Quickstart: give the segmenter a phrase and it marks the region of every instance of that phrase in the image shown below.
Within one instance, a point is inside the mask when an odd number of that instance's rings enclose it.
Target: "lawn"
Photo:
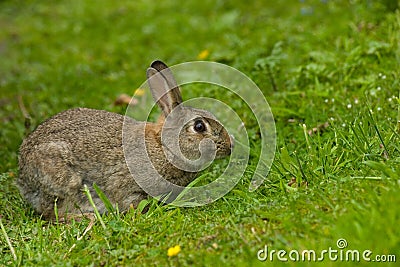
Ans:
[[[17,1],[3,0],[0,6],[0,266],[265,266],[314,264],[311,251],[316,251],[316,260],[327,266],[357,265],[366,266],[395,266],[400,260],[400,105],[400,11],[398,1],[321,1],[158,1],[64,1]],[[170,65],[197,60],[203,60],[222,63],[239,70],[253,80],[268,101],[274,117],[276,130],[276,152],[270,171],[259,188],[251,193],[248,187],[260,157],[260,128],[249,105],[219,87],[194,85],[182,88],[184,100],[202,96],[223,100],[241,117],[247,130],[250,147],[249,161],[243,176],[233,190],[212,204],[192,208],[160,205],[153,199],[147,200],[148,213],[134,208],[125,213],[116,212],[103,215],[93,223],[88,219],[68,223],[46,222],[23,201],[14,183],[18,173],[18,149],[25,135],[50,116],[72,107],[86,107],[106,110],[124,114],[126,106],[113,104],[120,94],[132,95],[145,80],[145,70],[154,59],[161,59]],[[211,182],[226,165],[227,160],[218,160],[209,170],[202,172],[196,185]],[[350,259],[359,252],[359,262]]]

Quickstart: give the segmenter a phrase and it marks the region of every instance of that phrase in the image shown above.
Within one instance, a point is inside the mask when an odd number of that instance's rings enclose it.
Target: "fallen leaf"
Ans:
[[[114,105],[118,106],[127,105],[136,105],[138,102],[138,100],[129,96],[130,95],[124,94],[122,94],[118,96],[114,102]]]

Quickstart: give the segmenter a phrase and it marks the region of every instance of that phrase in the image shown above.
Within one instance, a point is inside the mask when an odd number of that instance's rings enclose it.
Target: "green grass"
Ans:
[[[400,14],[398,1],[275,1],[191,1],[73,1],[0,1],[0,219],[4,229],[0,235],[0,265],[71,266],[211,266],[218,265],[254,266],[279,265],[278,260],[262,262],[257,259],[257,252],[267,244],[269,250],[312,250],[337,249],[336,241],[343,237],[348,243],[347,249],[371,250],[373,254],[394,255],[400,262],[400,181],[400,125],[400,97]],[[277,149],[272,169],[261,188],[249,193],[248,186],[258,158],[260,140],[254,119],[244,104],[214,88],[208,91],[199,86],[183,92],[184,99],[189,99],[200,95],[223,99],[239,111],[245,120],[251,143],[250,161],[244,177],[230,193],[210,205],[194,208],[160,206],[154,201],[149,202],[149,211],[143,215],[139,210],[101,216],[105,229],[98,219],[91,228],[89,219],[68,224],[46,223],[22,200],[14,184],[17,173],[18,148],[26,132],[21,106],[22,101],[31,118],[31,129],[53,114],[72,107],[82,106],[124,113],[124,107],[113,106],[114,98],[123,93],[130,94],[145,81],[145,70],[152,60],[161,59],[171,65],[196,59],[204,49],[210,52],[206,60],[221,62],[238,69],[255,81],[268,100],[275,118],[277,133]],[[211,180],[223,165],[224,160],[202,175],[205,182]],[[176,257],[167,257],[167,249],[178,244],[182,250]],[[345,264],[331,261],[326,257],[324,263],[329,266]],[[361,260],[361,265],[371,266],[375,265]],[[7,238],[15,251],[13,256]]]

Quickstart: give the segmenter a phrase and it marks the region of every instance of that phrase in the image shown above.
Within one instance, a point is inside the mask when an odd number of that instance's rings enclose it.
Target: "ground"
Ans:
[[[397,225],[400,220],[400,145],[399,65],[400,57],[400,9],[397,1],[256,1],[117,1],[6,1],[0,1],[0,140],[0,227],[0,265],[71,266],[214,266],[261,266],[285,264],[277,257],[286,258],[292,266],[299,263],[293,260],[298,252],[300,264],[308,265],[312,258],[302,260],[301,255],[308,250],[316,251],[316,260],[323,256],[323,264],[328,266],[343,265],[347,254],[359,252],[361,262],[349,258],[348,265],[373,265],[372,261],[386,261],[384,265],[395,265],[400,259],[400,231]],[[220,88],[196,86],[182,92],[184,100],[204,96],[223,100],[235,109],[244,121],[250,142],[250,159],[244,175],[232,191],[212,204],[194,208],[163,206],[150,199],[147,203],[149,211],[143,214],[140,207],[124,213],[112,212],[93,221],[85,219],[68,223],[45,222],[23,201],[14,183],[18,175],[17,158],[19,145],[26,134],[51,115],[72,107],[85,107],[103,109],[123,114],[126,106],[113,104],[121,94],[131,95],[145,80],[145,70],[154,59],[161,59],[170,65],[197,60],[215,61],[236,68],[254,81],[267,99],[273,113],[276,127],[276,153],[271,169],[263,184],[253,192],[247,190],[260,154],[260,130],[249,107]],[[215,178],[228,161],[217,162],[199,178],[198,183],[206,183]]]

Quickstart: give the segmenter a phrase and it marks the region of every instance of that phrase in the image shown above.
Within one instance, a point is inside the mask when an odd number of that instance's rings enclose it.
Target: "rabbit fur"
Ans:
[[[19,160],[19,175],[17,181],[21,194],[44,219],[51,220],[55,218],[55,203],[59,217],[69,214],[92,213],[93,209],[83,191],[84,185],[88,186],[95,204],[101,213],[106,211],[105,206],[92,187],[95,182],[113,204],[117,204],[122,212],[137,204],[148,196],[135,180],[136,173],[130,173],[124,153],[122,137],[125,133],[127,144],[124,150],[134,154],[138,166],[144,166],[147,155],[157,172],[166,180],[177,185],[186,186],[195,178],[196,172],[178,168],[166,157],[165,146],[162,141],[161,134],[165,123],[169,118],[169,124],[173,131],[179,131],[179,145],[181,153],[188,159],[197,159],[200,154],[199,147],[201,140],[210,139],[215,145],[215,152],[217,159],[231,154],[232,141],[227,131],[210,112],[181,105],[182,96],[169,68],[162,61],[154,61],[147,70],[148,82],[154,99],[163,112],[158,122],[138,122],[126,116],[106,111],[84,108],[76,108],[64,111],[46,120],[24,139],[20,147]],[[154,187],[165,188],[153,180],[150,170],[143,168],[140,175],[146,179],[146,183]],[[137,145],[141,139],[145,139],[146,150]],[[159,194],[168,193],[160,190]],[[175,115],[168,118],[171,112]]]

